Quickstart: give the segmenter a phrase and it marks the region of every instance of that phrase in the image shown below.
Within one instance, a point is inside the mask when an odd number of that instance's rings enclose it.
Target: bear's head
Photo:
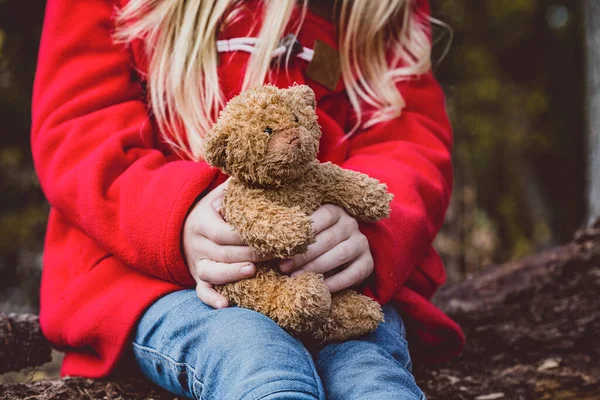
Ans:
[[[248,185],[267,186],[281,186],[300,177],[316,159],[321,132],[315,111],[316,104],[314,92],[307,85],[296,85],[283,90],[271,85],[263,85],[245,91],[230,100],[221,112],[217,122],[205,138],[204,147],[204,155],[207,162]]]

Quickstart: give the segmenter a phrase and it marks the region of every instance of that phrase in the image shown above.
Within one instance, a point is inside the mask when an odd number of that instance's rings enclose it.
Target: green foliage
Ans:
[[[0,202],[0,254],[5,254],[20,248],[33,249],[40,249],[40,237],[43,231],[48,213],[48,209],[39,192],[39,185],[33,170],[28,163],[24,163],[21,150],[17,148],[0,149],[0,175],[3,179],[0,183],[0,192],[5,193]]]
[[[0,308],[6,300],[30,308],[36,308],[39,286],[39,258],[34,255],[41,253],[48,208],[38,183],[33,167],[29,149],[29,142],[32,86],[45,1],[36,0],[20,1],[14,0],[0,0],[0,263]]]
[[[492,259],[498,261],[524,256],[536,250],[568,239],[582,222],[584,209],[584,180],[582,54],[580,2],[548,0],[445,0],[432,3],[435,16],[451,26],[454,33],[454,40],[448,54],[436,71],[447,92],[449,109],[455,132],[455,164],[457,184],[453,206],[460,208],[448,219],[445,233],[452,235],[452,226],[468,215],[484,215],[489,224],[489,234],[498,236]],[[465,273],[478,270],[481,266],[456,257],[450,262]],[[471,188],[476,192],[475,200],[467,204],[462,197],[463,187]],[[472,243],[465,239],[458,243],[464,247],[460,253],[467,254]],[[468,218],[473,225],[465,230],[476,230],[478,218]],[[436,47],[439,54],[445,44],[442,40]]]

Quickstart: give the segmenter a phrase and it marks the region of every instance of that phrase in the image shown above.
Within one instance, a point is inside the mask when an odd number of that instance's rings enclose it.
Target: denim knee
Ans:
[[[245,309],[234,307],[217,310],[210,308],[195,298],[195,293],[183,294],[171,294],[172,298],[155,304],[161,310],[149,309],[140,322],[134,343],[134,352],[143,372],[158,384],[176,393],[205,400],[226,398],[247,399],[324,399],[323,389],[311,356],[300,342],[288,334],[273,321],[261,314]]]
[[[374,400],[393,399],[423,399],[424,395],[417,385],[410,371],[411,365],[407,343],[404,337],[404,330],[400,316],[389,306],[384,306],[386,321],[380,325],[376,331],[363,337],[339,343],[333,343],[324,347],[317,355],[317,366],[328,399],[334,400],[341,399],[345,400],[369,398]]]
[[[287,333],[272,320],[264,315],[242,308],[228,308],[220,311],[215,320],[216,329],[211,333],[214,351],[222,353],[220,358],[231,365],[232,371],[230,379],[236,379],[240,388],[239,397],[229,397],[244,399],[323,399],[323,390],[312,358],[301,342]]]

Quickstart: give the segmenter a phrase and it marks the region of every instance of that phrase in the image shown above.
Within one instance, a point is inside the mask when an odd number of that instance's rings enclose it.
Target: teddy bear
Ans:
[[[238,233],[245,242],[262,254],[274,257],[270,262],[257,263],[255,277],[215,287],[231,304],[254,310],[268,316],[293,335],[308,335],[318,341],[344,340],[363,335],[375,330],[384,317],[380,305],[370,298],[350,289],[330,294],[322,274],[306,273],[293,277],[281,273],[278,267],[278,260],[306,252],[315,239],[310,216],[316,209],[327,203],[340,206],[350,215],[360,221],[373,222],[389,216],[392,195],[388,193],[386,185],[364,174],[344,169],[329,162],[321,163],[316,159],[321,131],[317,120],[315,94],[307,85],[296,85],[283,89],[270,85],[261,85],[242,92],[227,103],[204,141],[204,157],[209,164],[220,169],[231,178],[223,199],[221,212],[224,218]]]

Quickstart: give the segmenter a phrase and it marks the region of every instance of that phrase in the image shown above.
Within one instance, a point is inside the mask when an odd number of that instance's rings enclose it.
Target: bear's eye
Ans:
[[[297,115],[294,115],[294,117],[295,123],[299,123],[299,119]]]
[[[270,136],[273,132],[272,128],[268,127],[267,126],[264,130],[264,132],[268,133]]]

